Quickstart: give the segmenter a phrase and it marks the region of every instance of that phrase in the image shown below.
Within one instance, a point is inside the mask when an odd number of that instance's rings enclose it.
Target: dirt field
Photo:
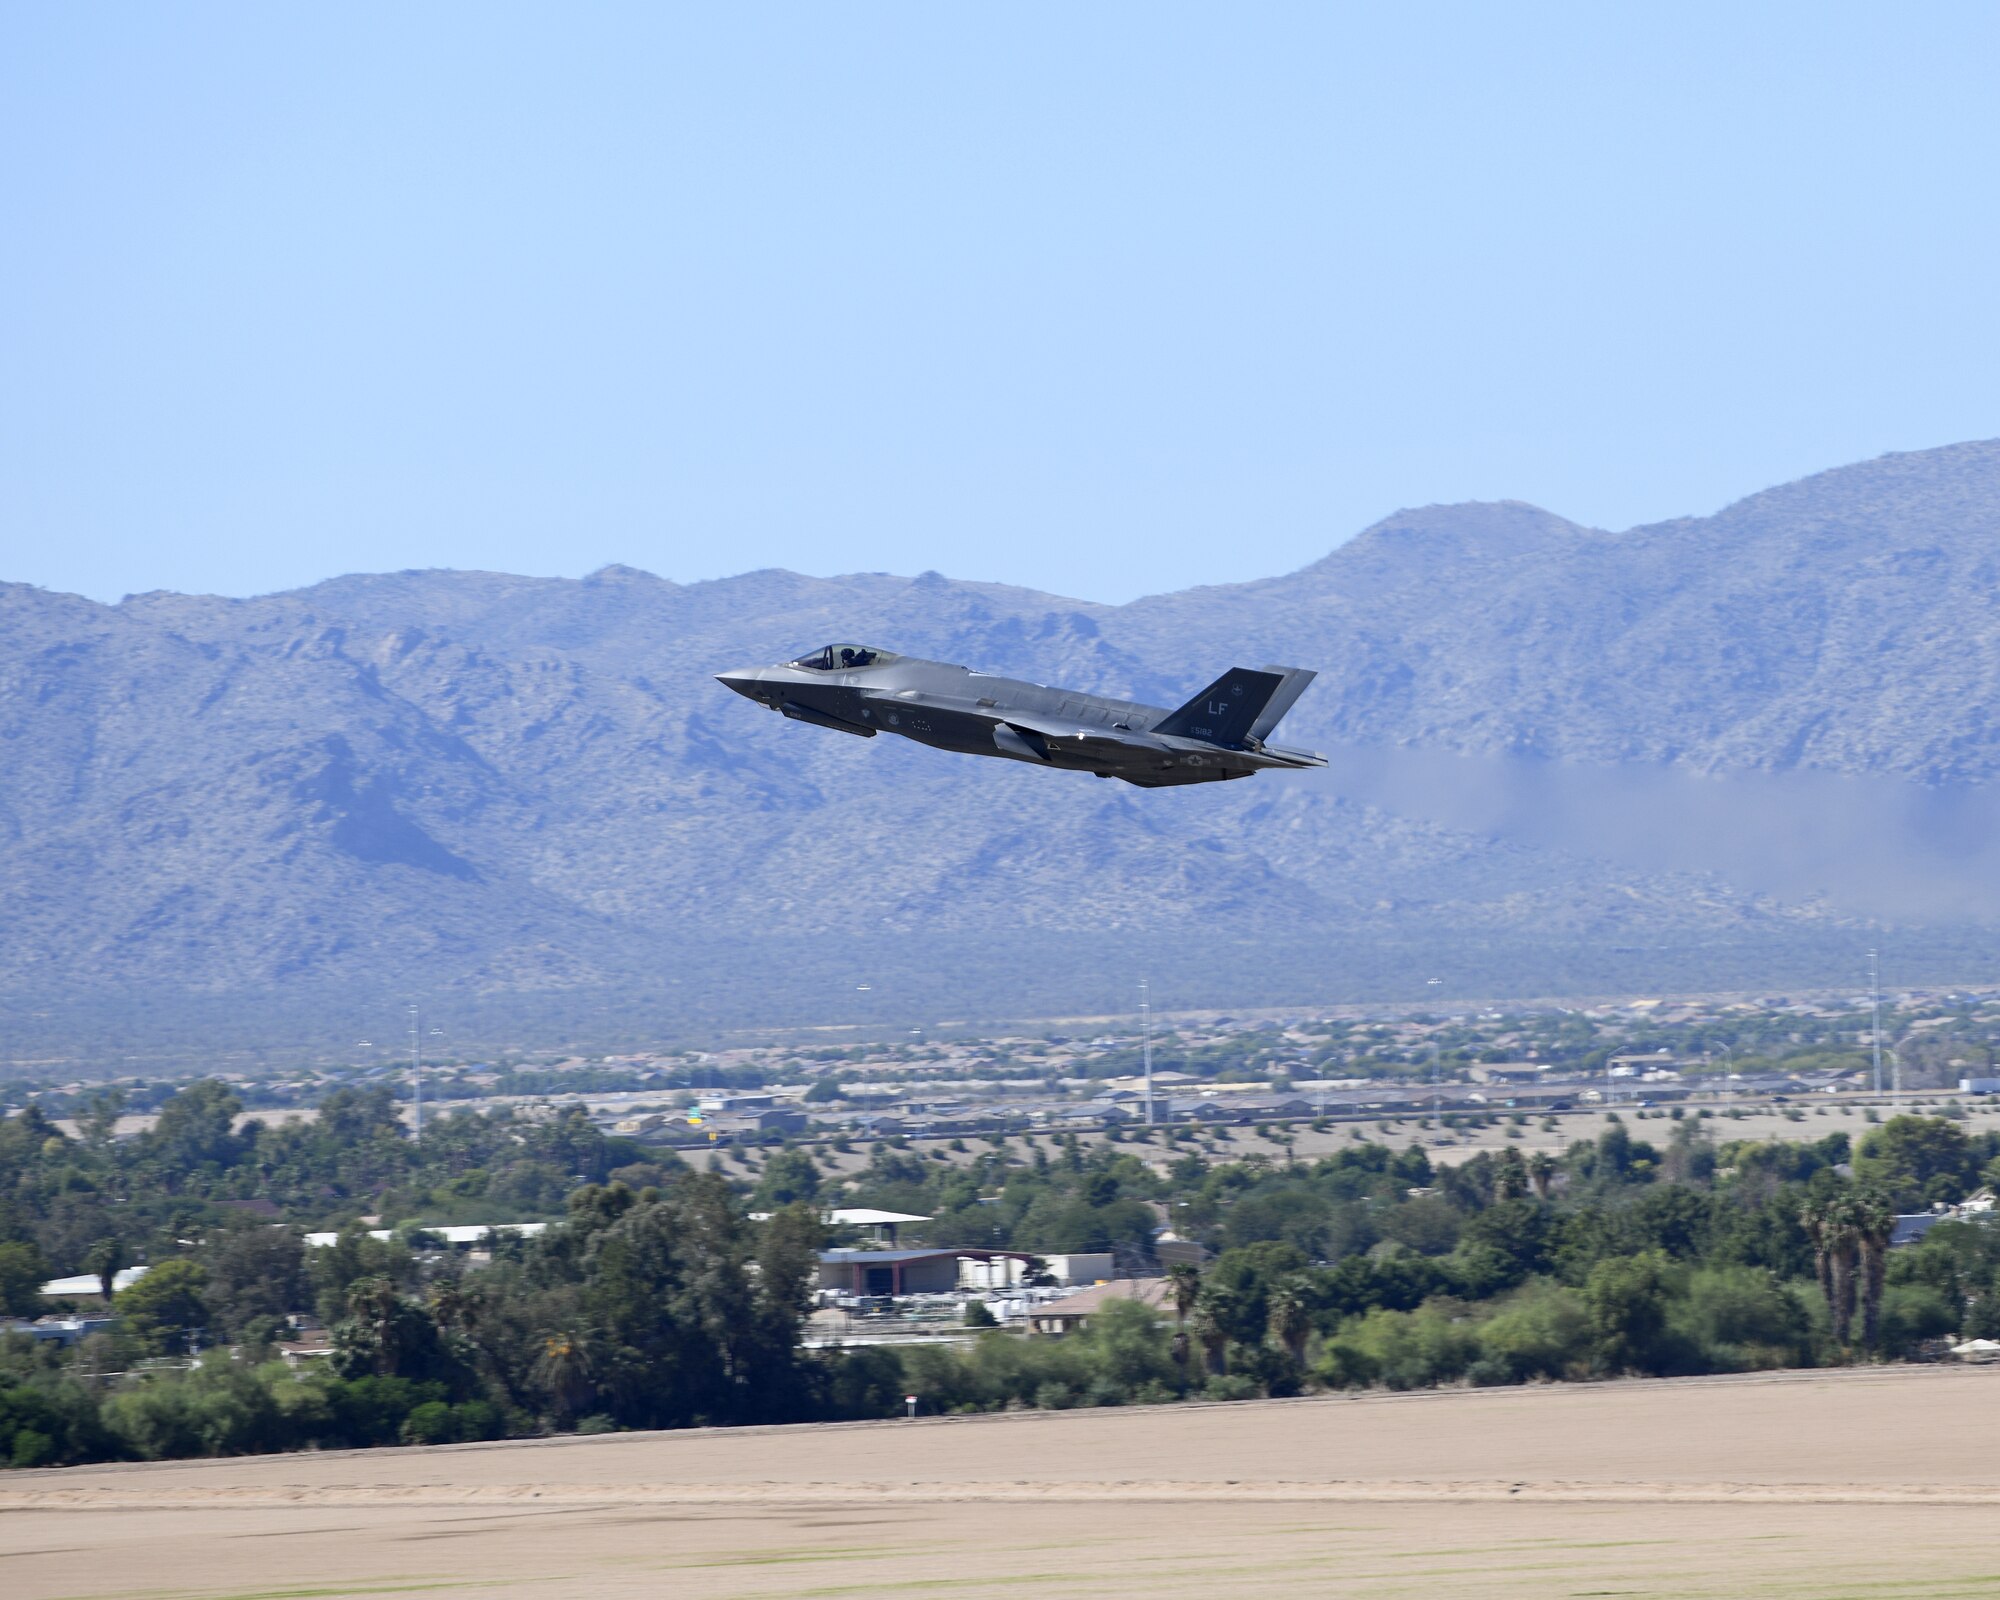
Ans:
[[[1991,1468],[2000,1370],[1911,1369],[650,1435],[0,1475],[0,1591],[13,1599],[240,1600],[426,1593],[465,1597],[674,1596],[676,1600],[1007,1593],[1065,1596],[1782,1596],[1802,1600],[2000,1595],[2000,1487]]]
[[[1422,1142],[1436,1164],[1452,1164],[1511,1146],[1528,1155],[1540,1150],[1560,1155],[1576,1140],[1595,1140],[1609,1124],[1602,1112],[1579,1110],[1559,1115],[1554,1130],[1543,1130],[1541,1115],[1530,1115],[1513,1139],[1505,1126],[1441,1131],[1422,1128],[1418,1118],[1356,1124],[1335,1123],[1322,1133],[1299,1121],[1289,1125],[1291,1157],[1303,1161],[1353,1146],[1356,1127],[1369,1139],[1398,1150]],[[1704,1124],[1717,1144],[1738,1140],[1814,1141],[1841,1130],[1858,1143],[1870,1127],[1859,1104],[1800,1104],[1796,1121],[1781,1108],[1758,1106],[1735,1118],[1718,1113]],[[1287,1147],[1258,1138],[1254,1125],[1204,1132],[1196,1147],[1210,1160],[1223,1161],[1261,1154],[1283,1164]],[[1636,1106],[1617,1111],[1632,1137],[1664,1146],[1672,1137],[1675,1124],[1667,1115],[1639,1117]],[[811,1147],[816,1162],[836,1176],[852,1176],[867,1165],[871,1157],[865,1141],[843,1156],[819,1144]],[[983,1138],[968,1137],[964,1154],[949,1151],[949,1140],[909,1139],[909,1149],[961,1164],[990,1148]],[[2000,1125],[2000,1101],[1968,1100],[1967,1132],[1984,1132]],[[1129,1137],[1120,1147],[1163,1169],[1173,1157],[1162,1143],[1143,1144]],[[1030,1158],[1033,1147],[1017,1136],[1006,1141],[1006,1154],[1016,1158]],[[731,1158],[720,1169],[737,1177],[753,1169]],[[1046,1151],[1055,1148],[1056,1135],[1043,1134],[1034,1143]],[[1078,1135],[1085,1149],[1103,1142],[1101,1134]],[[699,1166],[711,1157],[707,1151],[682,1152]],[[1884,1119],[1894,1110],[1878,1108]],[[1923,1115],[1935,1109],[1926,1102]]]

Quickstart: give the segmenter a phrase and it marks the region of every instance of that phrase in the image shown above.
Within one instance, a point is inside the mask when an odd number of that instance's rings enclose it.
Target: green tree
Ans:
[[[1221,1377],[1227,1370],[1227,1349],[1237,1308],[1231,1291],[1221,1285],[1205,1284],[1198,1295],[1189,1318],[1188,1329],[1202,1352],[1204,1370],[1211,1377]]]
[[[1852,1161],[1857,1179],[1883,1190],[1892,1205],[1908,1211],[1936,1202],[1957,1202],[1974,1186],[1980,1162],[1971,1140],[1956,1123],[1945,1119],[1900,1114],[1865,1135]]]
[[[333,1329],[334,1362],[339,1375],[348,1379],[368,1376],[462,1386],[467,1377],[457,1351],[449,1345],[426,1306],[401,1294],[391,1279],[363,1278],[349,1287],[347,1298],[348,1316]]]
[[[242,1109],[241,1102],[226,1085],[216,1080],[206,1079],[193,1081],[163,1104],[157,1124],[145,1138],[146,1150],[169,1176],[169,1187],[178,1187],[189,1173],[206,1165],[229,1167],[242,1157],[247,1142],[233,1132],[233,1118]]]
[[[46,1260],[37,1246],[29,1240],[0,1242],[0,1313],[23,1317],[39,1315],[43,1308],[39,1287],[52,1276]]]
[[[117,1122],[126,1104],[126,1093],[117,1086],[97,1091],[85,1101],[78,1114],[77,1121],[85,1143],[94,1150],[107,1150],[113,1142]]]
[[[123,1270],[129,1258],[124,1242],[116,1233],[105,1233],[94,1239],[85,1251],[84,1262],[87,1271],[98,1278],[101,1296],[108,1307],[113,1299],[117,1274]]]
[[[1666,1260],[1656,1251],[1636,1255],[1606,1258],[1595,1265],[1584,1283],[1582,1296],[1592,1336],[1594,1357],[1599,1369],[1609,1373],[1661,1371],[1667,1319]]]
[[[1856,1193],[1850,1217],[1850,1229],[1858,1257],[1863,1345],[1878,1350],[1881,1343],[1881,1316],[1886,1280],[1889,1241],[1895,1227],[1896,1215],[1883,1196],[1871,1190]]]
[[[1302,1367],[1305,1361],[1307,1340],[1312,1330],[1312,1305],[1306,1285],[1299,1277],[1282,1279],[1272,1286],[1267,1296],[1270,1335],[1277,1346],[1296,1364]]]
[[[1185,1369],[1189,1355],[1188,1326],[1190,1316],[1197,1303],[1201,1286],[1199,1269],[1191,1263],[1181,1262],[1170,1266],[1167,1273],[1168,1290],[1176,1321],[1176,1329],[1173,1339],[1173,1355],[1177,1367]]]
[[[751,1200],[758,1209],[773,1209],[801,1201],[811,1201],[819,1194],[821,1172],[808,1151],[794,1148],[780,1150],[768,1160]]]
[[[154,1264],[145,1274],[117,1295],[113,1306],[131,1330],[155,1355],[184,1351],[188,1334],[207,1325],[207,1309],[205,1299],[206,1273],[199,1263],[184,1256]]]
[[[536,1360],[533,1377],[549,1398],[551,1412],[560,1426],[570,1426],[596,1394],[596,1369],[584,1337],[570,1330],[548,1335]]]
[[[227,1337],[236,1337],[255,1322],[273,1322],[310,1307],[304,1247],[298,1232],[285,1226],[255,1226],[218,1231],[204,1247],[201,1258],[206,1271],[210,1325]]]

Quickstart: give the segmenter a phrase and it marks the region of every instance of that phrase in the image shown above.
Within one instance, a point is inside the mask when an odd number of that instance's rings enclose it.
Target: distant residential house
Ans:
[[[1545,1065],[1529,1062],[1502,1062],[1498,1063],[1476,1063],[1468,1069],[1472,1081],[1489,1084],[1533,1085],[1541,1081],[1549,1069]]]
[[[1982,1187],[1955,1205],[1934,1205],[1929,1212],[1897,1216],[1889,1243],[1892,1248],[1918,1242],[1938,1223],[1950,1221],[1990,1224],[1997,1216],[1995,1190],[1990,1187]]]
[[[1169,1229],[1161,1229],[1154,1237],[1153,1246],[1155,1256],[1161,1266],[1169,1268],[1176,1265],[1203,1266],[1212,1258],[1212,1252],[1197,1242],[1186,1239]]]
[[[1220,1124],[1241,1121],[1241,1115],[1234,1106],[1207,1099],[1171,1100],[1161,1114],[1169,1120]]]
[[[1315,1111],[1314,1102],[1303,1095],[1276,1093],[1261,1095],[1243,1096],[1232,1102],[1244,1116],[1263,1118],[1287,1118],[1309,1116]]]
[[[788,1134],[804,1132],[809,1120],[805,1112],[796,1108],[772,1106],[751,1111],[713,1115],[704,1114],[700,1129],[720,1138],[756,1137],[772,1133]]]
[[[1030,1332],[1037,1335],[1059,1337],[1085,1326],[1091,1316],[1115,1301],[1133,1301],[1163,1315],[1171,1304],[1171,1286],[1166,1278],[1118,1280],[1093,1287],[1062,1299],[1032,1306],[1027,1317]]]
[[[704,1113],[739,1113],[767,1109],[776,1103],[773,1094],[762,1092],[701,1093],[696,1102],[697,1108]]]
[[[1934,1226],[1943,1221],[1952,1220],[1947,1213],[1937,1212],[1897,1215],[1888,1244],[1892,1249],[1920,1242]]]

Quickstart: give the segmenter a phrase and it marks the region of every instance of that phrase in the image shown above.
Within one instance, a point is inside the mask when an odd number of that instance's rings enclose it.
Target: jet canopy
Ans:
[[[892,653],[852,644],[829,644],[789,662],[792,667],[821,671],[842,671],[885,664],[899,659]]]

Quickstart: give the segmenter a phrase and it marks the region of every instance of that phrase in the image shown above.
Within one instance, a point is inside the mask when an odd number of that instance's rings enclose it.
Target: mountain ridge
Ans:
[[[1919,888],[1941,871],[1895,786],[1981,799],[2000,766],[2000,441],[1977,441],[1836,468],[1693,517],[1607,534],[1515,500],[1398,511],[1293,574],[1102,605],[1008,585],[870,573],[823,578],[771,569],[687,585],[615,563],[579,580],[439,570],[350,575],[265,597],[135,594],[114,605],[0,582],[0,1006],[48,992],[186,994],[404,984],[487,995],[632,988],[729,946],[753,969],[804,939],[827,971],[855,964],[838,940],[874,941],[887,971],[928,940],[993,951],[1016,994],[1055,982],[1037,950],[1078,938],[1163,940],[1198,967],[1203,939],[1243,941],[1304,995],[1336,949],[1514,939],[1526,984],[1538,949],[1651,940],[1785,942],[1979,923],[1942,885],[1935,918],[1905,894],[1889,919],[1841,860],[1886,806]],[[1262,778],[1215,793],[1107,796],[1091,780],[829,736],[762,716],[708,681],[713,671],[782,657],[839,637],[1165,705],[1178,704],[1227,665],[1288,660],[1321,671],[1283,736],[1341,753],[1325,780]],[[1687,781],[1742,799],[1785,871],[1688,831]],[[1807,861],[1781,847],[1800,819],[1853,812]]]

